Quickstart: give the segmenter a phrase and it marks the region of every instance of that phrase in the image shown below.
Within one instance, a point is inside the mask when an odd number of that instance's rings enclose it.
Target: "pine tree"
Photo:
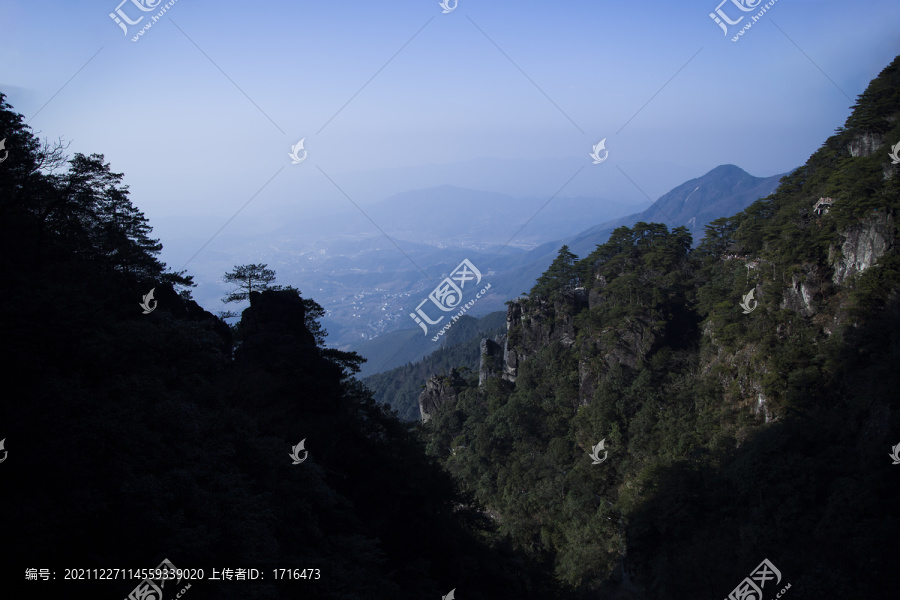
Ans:
[[[224,299],[223,303],[239,302],[249,300],[250,292],[260,292],[272,289],[280,289],[280,286],[269,286],[276,278],[275,271],[266,268],[267,264],[249,264],[236,266],[234,270],[225,274],[224,281],[237,285],[237,290],[233,291]]]
[[[557,258],[553,261],[547,271],[539,277],[536,284],[532,290],[532,295],[538,296],[549,299],[566,289],[573,288],[579,283],[575,263],[578,259],[577,255],[571,252],[567,245],[563,245],[559,251]]]

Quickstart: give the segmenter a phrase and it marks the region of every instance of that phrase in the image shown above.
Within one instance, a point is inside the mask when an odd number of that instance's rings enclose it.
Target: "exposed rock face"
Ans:
[[[246,324],[246,334],[240,346],[235,352],[236,358],[264,365],[267,372],[280,373],[293,373],[296,364],[303,363],[312,368],[320,369],[323,377],[329,370],[341,368],[321,357],[315,338],[306,325],[306,308],[301,297],[287,290],[267,290],[262,292],[250,292],[250,306],[242,312],[242,323]]]
[[[823,283],[823,279],[819,272],[819,268],[815,265],[804,265],[803,273],[792,275],[791,284],[784,291],[781,308],[791,310],[805,316],[814,316],[817,311],[815,302],[821,300],[821,295],[820,291]]]
[[[849,278],[869,268],[894,245],[894,220],[892,215],[880,211],[874,216],[860,221],[843,232],[844,241],[841,246],[839,253],[833,245],[829,250],[829,262],[834,266],[833,284],[840,285]]]
[[[582,338],[579,343],[575,319],[582,310],[599,306],[604,302],[603,289],[608,283],[598,274],[588,295],[583,289],[573,290],[561,300],[554,302],[538,299],[525,299],[510,303],[507,314],[507,339],[483,340],[480,384],[498,373],[504,379],[515,383],[520,365],[544,348],[556,342],[567,348],[577,345],[580,403],[585,406],[592,401],[598,384],[608,370],[618,365],[630,370],[640,369],[645,359],[667,334],[649,315],[638,314],[617,321],[615,327],[607,327]],[[833,269],[821,264],[806,264],[792,276],[782,292],[781,309],[816,319],[828,336],[844,314],[840,306],[825,305],[822,299],[834,296],[833,285],[840,285],[848,279],[870,267],[883,255],[892,249],[894,242],[894,220],[892,215],[880,211],[843,231],[843,242],[830,248],[828,261]],[[733,390],[734,399],[743,403],[761,420],[767,423],[777,420],[778,416],[768,405],[762,381],[768,370],[767,363],[759,361],[753,344],[735,351],[727,351],[712,339],[718,351],[701,366],[701,372],[708,374],[717,369],[721,371],[720,384]],[[858,152],[873,152],[881,142],[876,136],[862,136],[854,142]],[[765,268],[760,260],[743,258],[748,271]],[[789,324],[778,327],[778,335],[789,335]],[[704,335],[713,337],[708,324]]]
[[[582,310],[588,307],[588,296],[584,289],[578,288],[565,296],[563,300],[554,303],[544,300],[536,300],[512,303],[508,308],[507,319],[508,336],[515,337],[511,348],[507,343],[506,358],[506,369],[503,378],[515,382],[519,364],[525,361],[527,357],[557,340],[565,347],[572,347],[575,343],[577,333],[574,324],[574,317]]]
[[[460,390],[466,387],[466,382],[455,369],[451,369],[449,377],[434,375],[427,380],[425,389],[420,395],[418,400],[421,418],[423,422],[427,422],[440,407],[450,402],[455,403]]]
[[[758,393],[757,398],[757,405],[755,411],[756,416],[763,414],[765,423],[769,423],[771,421],[771,417],[768,409],[766,404],[767,400],[766,396],[762,393]]]
[[[851,156],[856,157],[861,157],[870,156],[882,146],[883,140],[882,134],[876,133],[864,133],[853,138],[848,147]]]
[[[499,376],[505,373],[504,357],[506,350],[506,344],[507,336],[504,334],[493,339],[483,338],[481,344],[481,353],[479,373],[479,386],[483,385],[484,381],[490,378]]]

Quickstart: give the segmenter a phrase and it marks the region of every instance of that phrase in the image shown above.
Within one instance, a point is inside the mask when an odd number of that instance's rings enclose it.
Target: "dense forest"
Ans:
[[[420,361],[364,378],[362,382],[372,390],[376,401],[390,406],[403,421],[420,421],[418,397],[428,376],[435,373],[448,373],[453,367],[465,372],[477,374],[481,356],[481,336],[493,337],[506,331],[505,312],[495,312],[477,320],[464,314],[448,332],[446,346],[433,352]]]
[[[166,558],[179,569],[205,568],[206,578],[192,582],[185,598],[239,599],[322,598],[457,598],[625,599],[756,598],[733,590],[766,559],[779,570],[778,586],[765,585],[767,600],[788,584],[787,598],[892,598],[898,588],[900,470],[888,456],[900,438],[900,260],[895,243],[900,181],[887,149],[900,140],[900,57],[862,93],[849,119],[804,165],[783,178],[777,192],[733,216],[714,221],[696,246],[687,229],[647,222],[621,228],[583,259],[563,247],[527,297],[508,303],[505,359],[480,386],[475,376],[423,426],[407,423],[356,379],[361,357],[326,347],[322,307],[295,287],[278,285],[267,265],[239,265],[224,277],[237,286],[227,300],[250,300],[232,327],[191,300],[192,276],[163,265],[148,219],[131,203],[125,179],[99,154],[66,156],[66,143],[38,139],[0,93],[0,128],[8,155],[0,166],[0,270],[5,292],[0,298],[7,391],[0,407],[0,434],[6,455],[0,466],[0,528],[8,557],[2,568],[3,586],[29,598],[125,598],[138,581],[65,580],[67,569],[154,568]],[[213,569],[261,568],[264,580],[210,581]],[[23,581],[26,569],[50,569],[52,580]],[[302,570],[304,577],[276,580],[273,569]],[[449,353],[437,369],[472,356]]]
[[[552,564],[556,579],[589,598],[724,598],[766,558],[781,571],[781,585],[763,589],[764,598],[774,597],[789,582],[791,598],[895,598],[900,581],[895,559],[900,553],[900,467],[894,467],[889,454],[900,439],[900,275],[895,216],[900,205],[900,176],[888,153],[900,139],[900,62],[898,58],[860,95],[850,118],[806,163],[783,178],[777,191],[738,214],[713,221],[696,247],[686,228],[644,222],[614,230],[608,241],[580,260],[565,246],[525,299],[509,303],[506,361],[482,387],[471,384],[453,401],[445,403],[424,428],[429,451],[488,511],[503,538],[536,560]],[[609,458],[598,463],[588,455],[602,440]]]

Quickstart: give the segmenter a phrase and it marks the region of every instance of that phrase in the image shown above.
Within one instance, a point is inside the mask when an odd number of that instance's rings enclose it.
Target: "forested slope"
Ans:
[[[888,456],[900,437],[900,264],[895,217],[900,203],[900,176],[888,152],[900,139],[900,58],[869,84],[846,123],[800,168],[783,178],[777,191],[738,214],[712,222],[695,250],[688,230],[644,222],[617,229],[607,241],[581,260],[564,247],[526,299],[508,304],[509,340],[502,367],[481,387],[471,386],[439,410],[425,427],[430,449],[460,483],[481,501],[512,545],[554,565],[555,576],[587,597],[676,599],[726,597],[766,558],[781,571],[780,583],[763,589],[767,599],[789,584],[788,598],[894,598],[900,582],[895,558],[900,554],[900,470]],[[597,464],[587,455],[603,439],[608,458]]]

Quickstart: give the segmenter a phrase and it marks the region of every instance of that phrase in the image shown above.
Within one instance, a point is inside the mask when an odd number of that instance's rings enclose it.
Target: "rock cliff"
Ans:
[[[451,369],[449,376],[433,375],[426,381],[425,388],[418,399],[421,418],[423,422],[427,422],[438,409],[446,404],[456,402],[459,392],[467,385],[456,369]]]
[[[834,271],[832,280],[835,285],[840,285],[846,280],[872,266],[878,258],[882,256],[893,247],[895,227],[893,215],[882,211],[877,211],[867,218],[851,226],[842,233],[843,241],[839,248],[833,245],[829,251],[829,262],[833,265]]]

